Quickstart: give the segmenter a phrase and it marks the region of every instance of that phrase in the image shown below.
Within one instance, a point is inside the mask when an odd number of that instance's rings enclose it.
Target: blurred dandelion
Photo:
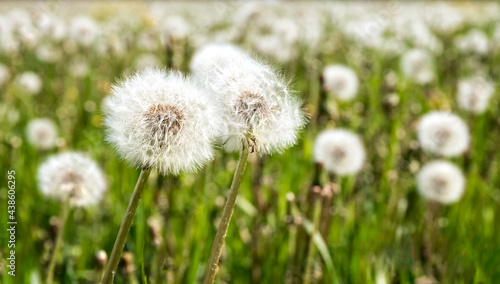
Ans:
[[[41,91],[42,85],[42,81],[40,77],[40,76],[33,72],[28,71],[23,73],[18,76],[17,81],[18,85],[26,92],[31,95],[35,95],[39,93]]]
[[[457,116],[451,113],[439,111],[434,111],[425,115],[421,120],[418,126],[418,139],[424,150],[444,156],[455,156],[463,153],[467,149],[469,142],[469,133],[466,124]]]
[[[457,98],[459,106],[463,109],[475,114],[479,114],[484,112],[488,106],[489,101],[494,92],[495,88],[494,82],[487,81],[484,77],[480,76],[474,76],[476,77],[467,78],[459,81],[458,83]]]
[[[465,179],[460,169],[451,163],[446,161],[433,161],[423,166],[417,176],[418,190],[421,195],[427,199],[444,204],[452,203],[458,201],[464,193]]]
[[[86,207],[98,203],[107,187],[106,181],[102,172],[97,164],[84,154],[76,152],[68,152],[49,158],[45,163],[41,165],[38,174],[38,178],[41,191],[45,196],[56,199],[62,202],[68,202],[73,206]]]
[[[350,100],[354,98],[358,91],[359,81],[357,76],[354,71],[350,68],[346,66],[340,65],[329,65],[323,70],[324,90],[330,93],[340,101],[346,101]]]
[[[76,17],[72,19],[69,25],[68,32],[68,37],[83,46],[87,47],[94,43],[100,33],[100,29],[96,22],[91,18],[87,16],[82,15]]]
[[[340,175],[345,175],[354,174],[360,171],[363,165],[365,158],[365,150],[359,137],[350,131],[342,129],[324,131],[317,137],[314,146],[314,158],[316,162],[322,164],[327,171],[333,173]]]
[[[435,78],[433,60],[430,54],[426,51],[422,49],[413,49],[403,54],[400,64],[401,69],[404,75],[419,84],[423,85],[431,82]]]
[[[57,135],[57,128],[54,122],[47,118],[38,118],[40,119],[35,119],[29,122],[26,132],[29,143],[41,150],[45,150],[53,148],[55,146]]]
[[[489,50],[489,44],[490,46],[489,40],[486,34],[482,30],[474,29],[463,35],[456,38],[455,41],[456,46],[460,51],[464,52],[477,54],[481,55],[485,55]]]
[[[38,173],[38,179],[41,192],[46,196],[58,200],[63,203],[60,219],[61,223],[47,273],[47,283],[51,284],[53,280],[55,266],[59,256],[63,240],[64,228],[69,214],[70,206],[86,207],[98,203],[106,189],[107,185],[104,175],[98,165],[92,160],[84,154],[76,152],[67,152],[49,158],[45,163],[40,166]]]

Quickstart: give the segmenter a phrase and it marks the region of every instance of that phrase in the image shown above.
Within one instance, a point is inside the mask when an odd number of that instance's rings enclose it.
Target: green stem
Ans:
[[[228,199],[225,205],[217,231],[205,273],[204,284],[210,284],[214,283],[216,273],[218,269],[219,260],[221,255],[224,242],[235,206],[239,190],[239,187],[242,181],[246,166],[249,153],[249,148],[248,143],[245,139],[242,143],[243,144],[240,155],[234,175],[232,184],[229,193]]]
[[[318,233],[320,217],[321,215],[321,204],[320,200],[317,199],[315,202],[314,209],[314,215],[313,219],[314,225],[313,231],[309,239],[308,250],[306,261],[306,265],[304,277],[303,282],[303,284],[309,284],[310,282],[311,270],[313,260],[314,252],[314,238],[317,233]]]
[[[134,218],[135,214],[137,208],[143,191],[147,182],[150,173],[150,169],[143,169],[139,177],[132,195],[124,217],[114,244],[112,252],[108,263],[106,269],[104,276],[102,280],[102,284],[107,284],[111,283],[116,273],[116,271],[125,243]]]
[[[46,283],[48,284],[52,284],[54,277],[54,273],[56,264],[60,254],[60,249],[62,245],[65,225],[69,214],[70,208],[70,203],[69,201],[65,201],[63,205],[63,206],[60,218],[61,223],[59,228],[57,238],[56,236],[56,241],[53,252],[50,262],[48,270]]]

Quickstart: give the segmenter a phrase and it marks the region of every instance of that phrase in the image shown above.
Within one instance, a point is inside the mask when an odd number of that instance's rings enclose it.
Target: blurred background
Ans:
[[[62,256],[56,268],[56,283],[98,283],[105,265],[105,252],[109,255],[139,171],[124,162],[104,140],[101,103],[117,80],[149,66],[159,66],[189,73],[190,60],[195,51],[209,43],[232,43],[278,68],[303,100],[310,124],[301,132],[298,144],[279,155],[251,155],[221,261],[216,283],[303,283],[307,252],[312,249],[311,283],[493,283],[500,278],[500,226],[500,155],[497,142],[500,138],[499,100],[497,83],[500,73],[500,5],[493,2],[341,2],[134,2],[87,2],[41,1],[37,2],[0,2],[0,186],[0,224],[0,283],[42,283],[60,223],[61,203],[42,196],[37,183],[37,168],[53,154],[81,150],[95,160],[105,173],[109,188],[99,206],[72,209],[65,229]],[[152,174],[136,216],[115,283],[200,283],[238,157],[219,150],[216,159],[196,174],[182,174],[177,177]],[[416,175],[424,164],[439,157],[423,151],[415,133],[420,117],[432,110],[450,111],[462,118],[469,127],[471,139],[466,153],[448,159],[461,169],[466,179],[465,193],[459,202],[450,205],[432,206],[417,193]],[[325,129],[342,128],[356,132],[364,143],[367,157],[360,173],[336,178],[333,184],[313,163],[314,138]],[[337,63],[352,69],[360,82],[354,98],[345,102],[323,90],[322,73],[325,67]],[[7,274],[7,172],[11,170],[16,170],[17,266],[15,278]],[[461,107],[457,99],[459,81],[472,77],[479,77],[494,90],[485,110],[478,114]],[[315,184],[327,193],[320,197],[329,232],[313,240],[311,193]],[[28,124],[38,118],[47,118],[52,128],[40,136],[30,134]],[[404,56],[415,49],[426,55],[404,64]]]

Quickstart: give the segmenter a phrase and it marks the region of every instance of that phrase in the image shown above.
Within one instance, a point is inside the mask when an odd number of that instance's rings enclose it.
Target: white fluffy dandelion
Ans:
[[[488,106],[489,101],[495,90],[495,85],[491,82],[480,76],[468,78],[459,81],[457,91],[457,98],[459,106],[464,109],[470,112],[478,114],[484,112]]]
[[[340,175],[345,175],[354,174],[360,171],[363,165],[365,158],[365,151],[362,142],[358,136],[350,131],[342,129],[338,129],[334,130],[328,130],[321,133],[316,139],[314,146],[314,157],[315,161],[322,164],[327,171]]]
[[[245,52],[235,45],[229,44],[209,44],[199,49],[194,55],[190,64],[190,68],[194,78],[198,79],[204,86],[208,84],[207,80],[222,67],[226,65],[235,58],[239,58],[245,56]]]
[[[489,45],[490,45],[488,37],[482,30],[474,29],[465,34],[461,36],[456,38],[455,43],[457,48],[463,52],[473,53],[483,55],[487,54],[489,50]]]
[[[69,37],[75,41],[83,46],[89,46],[95,42],[100,33],[100,29],[96,22],[91,18],[87,16],[78,16],[72,19],[69,28]]]
[[[340,100],[343,101],[351,100],[357,94],[359,83],[358,78],[355,72],[350,68],[346,66],[340,65],[331,65],[326,67],[323,71],[323,77],[324,83],[323,88],[330,93]]]
[[[147,69],[124,80],[113,86],[111,94],[105,101],[105,123],[108,128],[107,140],[115,146],[120,155],[138,167],[147,168],[154,168],[163,174],[171,173],[176,175],[181,171],[193,171],[213,158],[213,143],[219,136],[219,132],[222,124],[218,110],[202,89],[199,88],[188,79],[176,72],[167,72],[157,69]]]
[[[53,121],[49,119],[45,118],[38,118],[40,119],[35,119],[31,121],[28,125],[26,130],[28,141],[37,148],[41,150],[46,150],[54,147],[56,142],[57,134],[57,127]]]
[[[216,62],[222,55],[213,52],[213,69],[206,70],[205,76],[200,79],[220,104],[222,115],[227,123],[227,127],[222,135],[225,149],[229,151],[241,150],[243,139],[251,139],[252,150],[264,153],[278,152],[296,143],[298,130],[305,125],[305,118],[301,108],[301,102],[293,95],[284,79],[271,68],[256,61],[245,55],[238,56],[234,54],[230,60],[224,60]]]
[[[410,78],[419,84],[426,84],[430,82],[434,79],[433,60],[431,56],[427,51],[420,49],[415,49],[408,51],[403,55],[401,59],[400,66],[402,71],[405,76]]]
[[[418,126],[418,139],[424,150],[444,156],[455,156],[461,154],[467,149],[469,141],[469,133],[466,125],[461,118],[451,113],[439,111],[434,111],[425,115],[421,120]]]
[[[42,87],[42,81],[40,77],[40,76],[33,72],[28,71],[28,72],[21,73],[17,79],[17,84],[26,92],[31,95],[33,95],[37,94],[41,91]]]
[[[464,193],[465,179],[460,169],[451,163],[446,161],[434,161],[425,165],[420,171],[417,178],[418,190],[421,195],[430,200],[445,204],[453,203],[459,200]]]
[[[105,179],[104,175],[99,167],[94,161],[84,154],[76,152],[67,152],[50,158],[40,166],[38,173],[38,179],[41,192],[48,197],[56,199],[64,202],[68,201],[73,206],[78,206],[85,207],[99,202],[107,187],[107,183]]]

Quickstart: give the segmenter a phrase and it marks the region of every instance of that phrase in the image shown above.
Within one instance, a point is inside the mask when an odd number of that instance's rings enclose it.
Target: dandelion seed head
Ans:
[[[198,81],[202,82],[219,104],[223,119],[227,122],[222,135],[223,146],[228,151],[237,151],[241,149],[243,140],[249,138],[253,143],[252,148],[258,152],[265,154],[282,151],[296,143],[298,131],[306,124],[300,101],[295,97],[282,77],[270,67],[255,60],[244,54],[233,53],[230,60],[219,60],[221,53],[213,52],[213,68],[204,72]],[[205,62],[211,62],[208,57]]]
[[[401,61],[401,69],[404,75],[419,84],[425,84],[429,83],[434,79],[433,60],[429,53],[427,51],[420,49],[415,49],[408,51],[402,56]]]
[[[230,44],[208,44],[197,51],[194,55],[191,61],[190,68],[194,78],[198,80],[203,84],[208,84],[207,80],[220,68],[226,65],[230,62],[235,58],[239,58],[245,56],[245,52],[238,47],[234,45]]]
[[[317,137],[314,146],[314,157],[315,161],[322,164],[327,171],[340,175],[345,175],[354,174],[360,171],[363,165],[365,158],[365,150],[359,137],[350,131],[342,129],[324,131]]]
[[[469,135],[467,125],[457,116],[448,112],[434,111],[433,112],[426,114],[421,120],[418,126],[418,139],[423,149],[433,153],[445,156],[455,156],[463,153],[467,149],[469,141]]]
[[[459,106],[463,109],[476,114],[483,113],[488,106],[489,101],[495,90],[495,85],[491,82],[480,76],[476,76],[458,81],[458,85],[457,98]]]
[[[28,71],[28,72],[21,73],[17,79],[17,82],[20,87],[29,94],[32,95],[38,94],[41,91],[42,87],[42,81],[40,77],[40,76],[33,72]]]
[[[41,192],[46,196],[64,202],[69,201],[72,206],[86,207],[98,203],[101,199],[103,194],[107,188],[107,184],[104,175],[99,167],[94,161],[84,154],[76,152],[67,152],[53,156],[40,166],[38,173],[38,179]]]
[[[31,121],[28,125],[26,131],[28,140],[30,144],[41,150],[45,150],[50,149],[54,147],[56,143],[57,133],[57,128],[55,124],[52,120],[45,118],[39,118]]]
[[[163,174],[177,174],[181,171],[194,171],[212,159],[214,152],[213,145],[220,136],[220,132],[223,124],[217,107],[201,88],[177,72],[168,72],[158,69],[146,69],[113,86],[110,97],[105,100],[105,122],[108,132],[107,140],[114,146],[122,157],[138,167],[147,168],[154,168]]]
[[[90,17],[81,15],[73,18],[70,23],[69,28],[69,37],[77,42],[83,46],[89,46],[95,42],[100,33],[100,29],[96,22]]]
[[[340,65],[331,65],[326,67],[323,71],[324,89],[332,94],[341,101],[345,101],[353,99],[357,93],[359,84],[358,78],[354,71],[350,68],[346,66]]]
[[[462,52],[473,53],[482,55],[487,54],[490,48],[489,47],[490,43],[487,35],[483,31],[476,29],[474,29],[463,35],[456,38],[455,43],[456,47]]]
[[[418,190],[421,195],[430,200],[445,204],[453,203],[459,200],[464,193],[465,179],[460,169],[451,163],[446,161],[433,161],[423,166],[417,177]]]

